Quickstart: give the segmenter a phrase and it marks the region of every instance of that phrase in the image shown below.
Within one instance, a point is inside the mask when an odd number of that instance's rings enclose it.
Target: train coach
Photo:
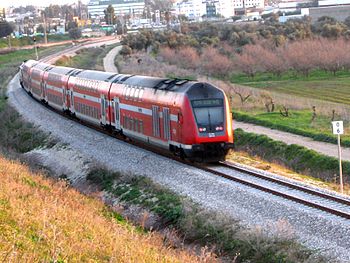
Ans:
[[[57,110],[65,112],[91,124],[105,127],[132,139],[170,151],[177,155],[196,161],[212,162],[224,159],[229,149],[233,148],[233,142],[232,121],[227,98],[223,91],[210,84],[201,82],[184,80],[120,74],[55,66],[32,60],[23,63],[20,68],[20,84],[33,97],[46,103]]]

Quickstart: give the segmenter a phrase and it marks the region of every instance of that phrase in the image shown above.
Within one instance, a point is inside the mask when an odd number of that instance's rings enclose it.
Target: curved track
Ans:
[[[206,166],[199,164],[190,163],[182,160],[154,147],[144,145],[136,142],[131,142],[129,139],[129,143],[164,156],[197,168],[224,178],[259,190],[265,192],[320,210],[343,218],[350,219],[350,200],[325,193],[318,190],[307,187],[271,176],[265,175],[261,172],[251,169],[244,168],[229,162],[222,162],[216,166]],[[83,45],[72,47],[41,60],[47,62],[51,62],[60,56],[69,52],[73,52],[85,46]],[[119,138],[117,139],[125,140],[124,136],[117,136],[101,128],[84,123],[81,122],[82,125],[97,129],[101,132]]]
[[[350,220],[350,200],[323,192],[319,190],[303,186],[297,183],[294,183],[290,181],[284,180],[271,176],[265,175],[261,172],[243,168],[232,163],[226,161],[217,166],[196,166],[198,168],[235,182],[278,196],[325,212],[345,218]],[[228,171],[235,171],[233,173]]]

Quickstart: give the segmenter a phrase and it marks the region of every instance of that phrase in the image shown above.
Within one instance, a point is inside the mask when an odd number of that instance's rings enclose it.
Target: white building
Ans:
[[[122,15],[132,15],[130,16],[137,15],[135,16],[140,15],[142,14],[145,7],[145,3],[144,0],[91,0],[88,4],[88,11],[89,15],[91,18],[102,17],[104,16],[104,10],[106,10],[109,5],[112,5],[114,9],[117,16]]]
[[[195,20],[200,20],[203,16],[207,15],[207,4],[215,5],[216,13],[224,17],[228,18],[234,16],[234,0],[191,0],[185,1],[181,0],[174,3],[175,14],[180,15],[184,15],[189,18]]]
[[[237,9],[255,8],[259,9],[263,9],[265,5],[265,1],[263,0],[234,0],[234,8]]]

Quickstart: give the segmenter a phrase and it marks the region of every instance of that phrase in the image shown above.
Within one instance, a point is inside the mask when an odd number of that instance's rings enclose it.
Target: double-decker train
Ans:
[[[229,149],[233,148],[233,140],[232,121],[228,101],[223,91],[207,83],[194,81],[121,74],[56,66],[32,60],[23,63],[20,67],[20,84],[26,91],[36,99],[42,101],[58,111],[62,111],[72,115],[85,122],[104,127],[137,141],[164,149],[178,155],[196,161],[209,162],[223,160]]]

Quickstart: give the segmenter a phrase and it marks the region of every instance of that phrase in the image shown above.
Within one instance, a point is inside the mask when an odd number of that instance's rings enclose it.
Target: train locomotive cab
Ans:
[[[233,146],[232,122],[227,99],[223,91],[207,83],[200,83],[196,82],[186,91],[187,99],[186,103],[192,116],[186,116],[187,124],[184,123],[184,131],[183,138],[190,141],[188,142],[192,145],[191,149],[185,149],[185,155],[193,160],[203,162],[215,162],[226,159],[225,157],[228,152]],[[195,134],[192,138],[186,138],[186,134]]]

